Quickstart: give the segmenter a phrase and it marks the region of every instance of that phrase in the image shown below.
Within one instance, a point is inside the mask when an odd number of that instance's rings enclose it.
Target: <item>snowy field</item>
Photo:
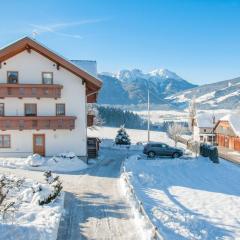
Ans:
[[[181,111],[167,110],[153,110],[151,111],[150,112],[150,117],[152,124],[161,123],[165,121],[183,121],[187,122],[188,120],[188,112],[186,111]],[[146,111],[136,111],[134,112],[145,119],[149,118],[148,117],[148,112]]]
[[[120,128],[108,127],[97,127],[95,128],[89,128],[88,131],[88,136],[91,137],[97,137],[101,139],[102,140],[104,139],[102,146],[105,147],[109,144],[111,145],[115,138],[119,129]],[[126,131],[130,137],[131,141],[132,144],[145,143],[147,142],[147,132],[146,130],[126,129]],[[161,142],[163,141],[168,144],[172,144],[172,140],[166,137],[166,132],[152,131],[150,133],[150,140],[152,141]]]
[[[12,202],[15,204],[7,212],[4,217],[1,211],[0,213],[0,239],[5,240],[24,240],[29,239],[33,240],[42,239],[55,240],[57,237],[57,233],[61,215],[63,212],[64,192],[52,202],[40,206],[38,201],[41,201],[51,194],[53,190],[53,186],[49,184],[40,184],[29,179],[18,178],[12,175],[9,175],[5,178],[12,183],[11,186],[7,188],[8,185],[5,185],[4,191],[8,190],[7,196],[1,205],[0,210],[2,206]],[[0,175],[0,180],[2,181],[4,175]]]
[[[162,236],[167,239],[189,239],[193,240],[198,239],[240,239],[240,190],[239,186],[240,178],[240,167],[223,160],[218,164],[214,164],[206,158],[200,157],[199,158],[175,159],[162,158],[154,160],[150,160],[141,155],[135,155],[126,160],[125,165],[127,173],[134,188],[139,200],[143,202],[145,209],[155,226],[157,226]]]
[[[152,123],[154,124],[161,123],[167,121],[174,121],[178,122],[179,121],[184,122],[188,122],[188,110],[186,109],[182,111],[166,110],[154,110],[150,111],[150,118]],[[219,109],[215,110],[199,110],[196,112],[201,113],[207,113],[214,114],[212,113],[219,114],[226,114],[231,113],[231,110],[227,109]],[[133,112],[144,118],[145,119],[147,119],[147,111],[137,111]]]
[[[2,167],[13,168],[17,168],[42,171],[50,170],[53,172],[66,172],[79,171],[85,169],[88,165],[81,160],[73,153],[62,153],[57,156],[51,157],[42,157],[37,154],[31,155],[30,156],[26,158],[8,157],[1,157],[0,160],[0,166]]]

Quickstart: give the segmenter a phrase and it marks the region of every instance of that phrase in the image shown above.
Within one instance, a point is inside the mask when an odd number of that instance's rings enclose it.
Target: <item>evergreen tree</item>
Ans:
[[[130,145],[131,143],[129,136],[126,131],[124,127],[122,126],[118,131],[117,135],[115,139],[115,143],[118,145]]]

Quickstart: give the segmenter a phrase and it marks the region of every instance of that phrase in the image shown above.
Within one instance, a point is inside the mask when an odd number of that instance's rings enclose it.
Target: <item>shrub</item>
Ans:
[[[59,176],[53,177],[51,171],[46,171],[44,174],[46,182],[50,185],[53,190],[52,191],[48,196],[41,200],[39,200],[39,205],[42,205],[47,204],[51,202],[57,198],[60,194],[63,187],[62,188],[62,183],[59,178]]]
[[[210,145],[205,144],[201,144],[200,147],[200,154],[204,157],[209,157],[210,160],[214,163],[219,163],[218,152],[218,151],[217,147]]]
[[[115,139],[115,144],[120,145],[130,145],[131,143],[129,136],[126,131],[124,127],[121,127],[118,131],[117,135]]]

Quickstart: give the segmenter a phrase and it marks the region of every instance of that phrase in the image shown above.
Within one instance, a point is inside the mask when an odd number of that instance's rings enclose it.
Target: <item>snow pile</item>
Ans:
[[[37,167],[43,165],[44,161],[44,158],[38,154],[35,154],[28,156],[26,160],[26,164],[30,166]]]
[[[121,190],[123,195],[125,196],[131,207],[131,210],[133,214],[135,221],[138,227],[139,231],[141,231],[141,236],[143,236],[143,239],[148,240],[153,239],[152,237],[154,233],[153,232],[152,225],[149,224],[143,214],[140,213],[139,208],[139,204],[138,199],[136,199],[134,194],[132,191],[131,186],[126,183],[125,178],[126,177],[127,177],[124,172],[121,175],[120,182],[120,186],[119,186]]]
[[[77,157],[75,153],[71,152],[67,152],[65,153],[61,153],[57,155],[59,156],[49,157],[41,157],[40,155],[36,154],[31,155],[26,158],[10,158],[4,157],[0,158],[0,166],[5,167],[26,169],[43,171],[50,170],[54,172],[66,172],[79,171],[84,169],[87,168],[87,164]]]
[[[87,164],[85,163],[80,159],[73,153],[62,153],[64,154],[59,154],[59,156],[54,157],[47,159],[47,162],[45,166],[42,166],[42,169],[45,170],[50,170],[54,172],[66,172],[79,171],[84,169],[87,168]]]
[[[240,221],[239,217],[240,207],[240,190],[239,186],[240,178],[240,169],[238,166],[222,160],[220,165],[213,164],[208,160],[202,157],[187,159],[165,159],[147,160],[147,158],[134,156],[126,160],[125,166],[135,191],[139,200],[142,201],[146,211],[154,224],[158,227],[160,233],[167,239],[240,239]]]
[[[57,238],[57,234],[61,215],[63,211],[63,205],[64,195],[63,193],[53,201],[48,204],[40,206],[39,204],[39,200],[42,199],[52,192],[52,187],[48,184],[40,184],[33,181],[29,179],[20,179],[16,177],[12,176],[5,176],[1,175],[0,178],[5,178],[8,182],[12,183],[16,183],[16,186],[8,188],[8,193],[5,201],[14,202],[14,208],[10,209],[5,216],[0,215],[0,239],[16,239],[20,240],[31,239],[45,239],[54,240]]]

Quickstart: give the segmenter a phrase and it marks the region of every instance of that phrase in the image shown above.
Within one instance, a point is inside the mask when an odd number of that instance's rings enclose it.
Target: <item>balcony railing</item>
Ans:
[[[30,130],[34,130],[51,129],[49,130],[66,129],[71,130],[75,128],[75,123],[76,117],[70,116],[2,116],[4,117],[0,117],[0,130]]]
[[[39,98],[37,99],[44,98],[54,98],[56,99],[61,97],[61,90],[63,87],[62,85],[54,84],[53,85],[47,84],[7,84],[4,83],[0,84],[0,98],[12,97],[23,98]]]

